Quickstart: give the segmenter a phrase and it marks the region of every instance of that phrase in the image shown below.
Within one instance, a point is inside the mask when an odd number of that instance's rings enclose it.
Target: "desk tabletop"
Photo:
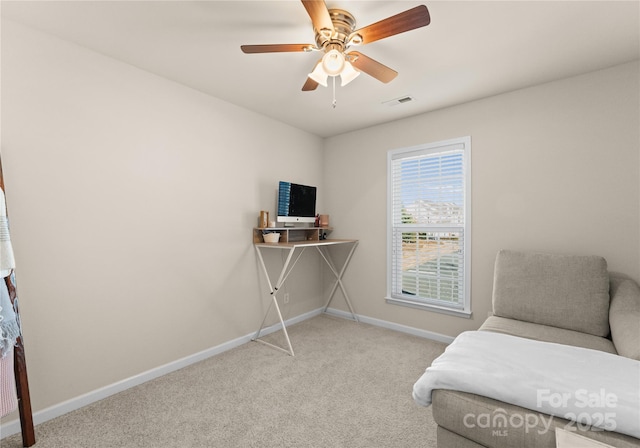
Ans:
[[[296,241],[288,242],[266,243],[254,243],[254,246],[262,247],[275,248],[288,249],[300,247],[304,247],[323,246],[343,244],[356,243],[358,242],[358,240],[352,239],[326,239],[322,240],[312,240]]]

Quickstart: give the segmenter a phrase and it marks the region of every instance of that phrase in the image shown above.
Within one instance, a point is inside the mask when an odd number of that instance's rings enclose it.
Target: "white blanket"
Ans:
[[[484,396],[546,414],[574,421],[581,425],[587,425],[640,438],[640,361],[595,350],[537,341],[486,331],[471,331],[460,334],[432,364],[415,384],[413,390],[413,399],[424,407],[431,405],[431,394],[434,389],[446,389],[466,392]]]
[[[0,271],[2,278],[3,278],[9,275],[11,269],[15,268],[15,262],[14,255],[10,239],[9,228],[6,210],[6,205],[4,192],[0,188]]]

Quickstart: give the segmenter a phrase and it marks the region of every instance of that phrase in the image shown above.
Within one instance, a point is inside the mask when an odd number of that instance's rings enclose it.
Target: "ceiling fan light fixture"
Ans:
[[[309,73],[308,76],[311,79],[324,87],[327,87],[327,81],[328,75],[324,70],[322,66],[322,59],[316,65],[312,73]]]
[[[341,86],[345,86],[348,84],[360,75],[359,71],[355,69],[349,61],[345,61],[344,68],[340,75],[341,77]]]
[[[325,73],[330,76],[336,76],[340,74],[343,70],[345,66],[345,58],[344,54],[334,48],[325,54],[322,59],[322,67]]]

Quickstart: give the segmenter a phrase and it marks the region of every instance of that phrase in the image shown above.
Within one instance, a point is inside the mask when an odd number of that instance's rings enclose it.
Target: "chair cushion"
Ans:
[[[503,250],[497,254],[494,274],[493,297],[493,313],[497,316],[562,328],[604,337],[609,334],[609,279],[606,260],[598,256],[584,256],[531,253]]]
[[[606,338],[566,329],[499,317],[495,316],[490,316],[482,325],[478,330],[488,331],[511,335],[539,341],[568,345],[602,351],[613,354],[617,354],[617,350],[612,341]]]

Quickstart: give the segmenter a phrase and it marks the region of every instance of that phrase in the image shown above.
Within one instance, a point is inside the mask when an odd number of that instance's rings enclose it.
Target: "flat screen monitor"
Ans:
[[[277,217],[277,221],[283,223],[314,223],[316,215],[316,187],[297,184],[289,182],[279,181]]]

